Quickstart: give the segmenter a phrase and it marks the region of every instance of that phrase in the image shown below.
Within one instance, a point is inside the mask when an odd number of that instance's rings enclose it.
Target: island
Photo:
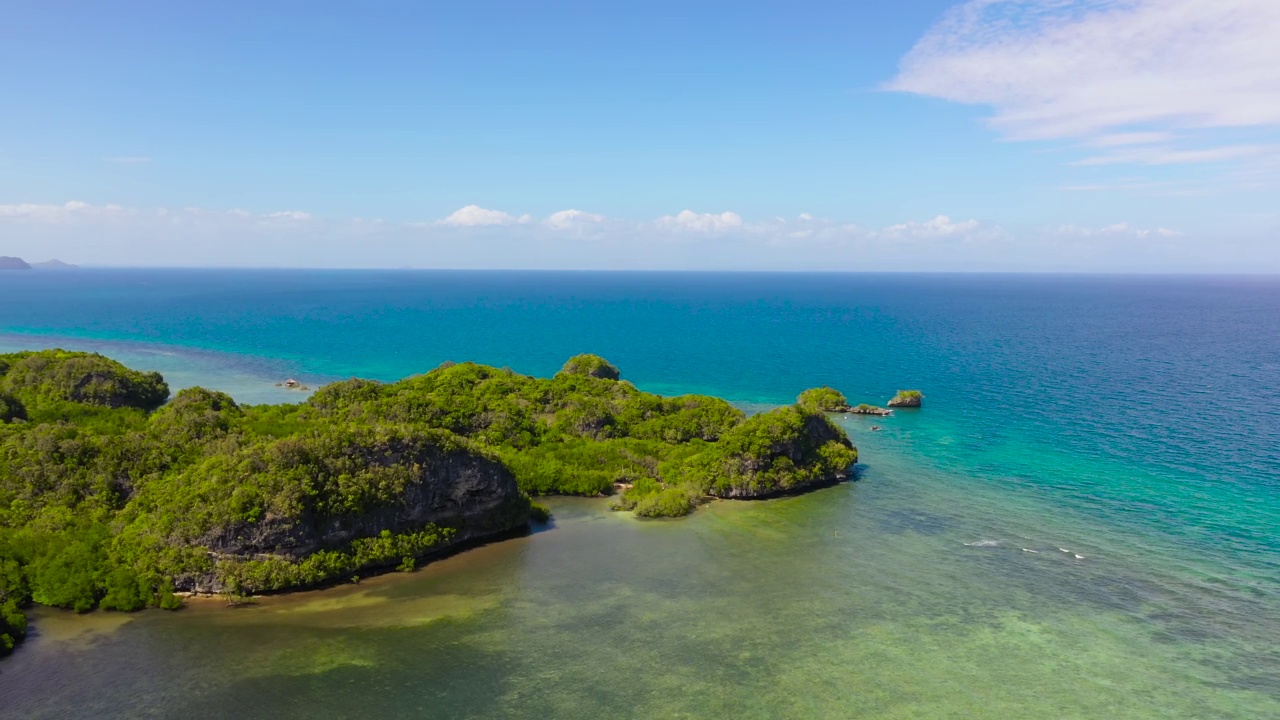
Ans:
[[[812,410],[831,413],[843,413],[882,416],[887,416],[893,414],[891,410],[863,403],[851,407],[845,395],[837,390],[827,386],[823,386],[804,391],[797,400],[798,404]]]
[[[135,371],[99,354],[50,350],[0,355],[0,651],[11,650],[26,632],[25,607],[31,602],[81,611],[180,607],[183,594],[221,594],[234,601],[255,594],[318,586],[394,568],[405,570],[441,554],[524,531],[549,513],[532,498],[544,495],[606,495],[625,487],[614,506],[642,517],[677,517],[714,498],[751,499],[800,492],[846,480],[858,455],[845,433],[830,421],[810,390],[797,403],[748,417],[723,399],[697,395],[666,397],[640,391],[603,358],[587,354],[571,358],[553,378],[539,378],[474,363],[445,363],[429,372],[392,383],[353,379],[327,385],[299,404],[246,406],[219,392],[191,387],[173,395],[160,374]]]
[[[918,408],[922,406],[923,394],[918,390],[901,390],[887,403],[890,408]]]
[[[31,263],[31,268],[39,270],[57,270],[78,269],[77,265],[67,263],[57,259],[51,259],[46,261]]]
[[[0,270],[31,270],[33,267],[20,258],[7,256],[0,256]]]

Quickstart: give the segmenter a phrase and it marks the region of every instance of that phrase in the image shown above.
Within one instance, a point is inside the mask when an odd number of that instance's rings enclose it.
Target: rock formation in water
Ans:
[[[922,406],[923,394],[917,390],[901,390],[888,402],[888,406],[892,408],[918,408]]]
[[[822,386],[803,391],[797,399],[797,404],[808,409],[821,412],[844,413],[850,411],[847,399],[841,392],[828,386]]]
[[[856,406],[850,406],[845,395],[834,389],[827,386],[823,386],[804,391],[797,399],[797,405],[810,410],[821,412],[856,414],[878,416],[887,416],[892,414],[891,410],[863,403]]]
[[[0,270],[32,270],[31,266],[19,257],[0,256]]]
[[[32,269],[45,270],[56,270],[75,269],[79,267],[62,261],[57,259],[51,259],[46,261],[31,263]]]

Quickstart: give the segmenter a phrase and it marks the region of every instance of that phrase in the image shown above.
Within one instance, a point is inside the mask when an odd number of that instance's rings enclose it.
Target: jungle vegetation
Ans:
[[[598,355],[576,356],[553,378],[537,378],[474,363],[447,363],[429,372],[392,383],[353,379],[324,386],[305,402],[292,405],[240,405],[226,394],[193,387],[171,395],[161,375],[134,371],[98,354],[51,350],[0,355],[0,655],[11,649],[25,633],[24,608],[32,602],[80,611],[180,607],[176,582],[193,574],[211,573],[235,593],[265,592],[335,581],[369,568],[410,567],[472,527],[377,527],[378,518],[396,507],[416,478],[467,463],[514,477],[520,496],[502,506],[492,525],[497,530],[547,515],[531,496],[613,494],[616,482],[627,488],[615,505],[645,518],[685,515],[708,497],[763,497],[841,478],[858,457],[845,435],[820,412],[844,397],[830,388],[808,391],[797,404],[749,417],[722,399],[697,395],[665,397],[639,391]],[[350,535],[301,555],[218,558],[209,548],[232,531],[249,534],[283,520],[318,533],[344,527]]]

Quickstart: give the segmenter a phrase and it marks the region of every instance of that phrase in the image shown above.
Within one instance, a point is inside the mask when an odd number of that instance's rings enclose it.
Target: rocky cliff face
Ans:
[[[454,530],[447,541],[430,549],[436,555],[465,542],[514,530],[527,524],[530,502],[520,493],[512,474],[500,463],[462,447],[446,448],[425,442],[392,442],[378,447],[346,448],[360,456],[354,461],[369,468],[385,469],[406,480],[393,495],[359,512],[326,513],[312,506],[297,513],[270,511],[255,522],[243,521],[214,525],[190,544],[206,550],[215,559],[253,560],[273,557],[296,562],[320,550],[344,550],[354,539],[376,537],[385,531],[396,534],[417,532],[429,524]],[[223,591],[223,583],[213,570],[176,578],[176,589],[208,593]],[[322,486],[330,480],[322,468],[311,481]]]

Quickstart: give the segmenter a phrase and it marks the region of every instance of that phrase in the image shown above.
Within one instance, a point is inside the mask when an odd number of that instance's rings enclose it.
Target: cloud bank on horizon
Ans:
[[[37,259],[53,257],[83,264],[111,266],[321,267],[482,269],[789,270],[867,271],[1032,270],[1087,271],[1102,262],[1121,270],[1214,270],[1213,256],[1202,243],[1173,229],[1136,227],[1124,222],[1098,227],[1063,225],[1026,228],[1018,231],[972,219],[958,220],[943,216],[876,227],[808,215],[748,220],[736,213],[683,211],[646,221],[630,221],[568,208],[541,218],[469,205],[437,220],[399,223],[358,218],[331,219],[296,210],[254,213],[239,209],[217,211],[198,208],[144,209],[72,201],[62,204],[0,205],[0,225],[9,237],[24,238],[7,246],[9,252]],[[1173,264],[1159,265],[1162,255],[1176,259]],[[1176,264],[1189,256],[1196,265]]]

